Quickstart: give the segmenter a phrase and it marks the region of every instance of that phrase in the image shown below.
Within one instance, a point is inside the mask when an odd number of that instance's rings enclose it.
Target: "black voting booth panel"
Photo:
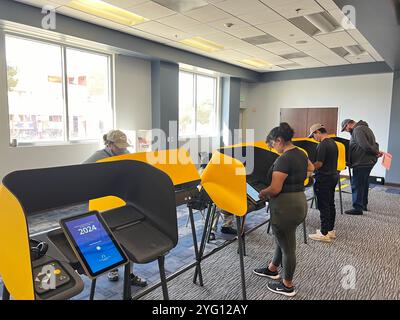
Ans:
[[[318,142],[314,140],[307,138],[303,138],[305,139],[293,139],[293,144],[298,147],[306,151],[311,162],[316,162],[316,159]]]
[[[4,178],[3,183],[19,201],[24,210],[26,216],[33,215],[38,212],[79,203],[84,203],[92,199],[115,195],[126,202],[126,206],[101,213],[104,219],[113,232],[117,241],[122,245],[130,260],[136,263],[145,263],[159,259],[161,279],[165,280],[164,266],[164,255],[177,245],[178,237],[178,232],[174,189],[171,179],[163,172],[147,164],[137,161],[128,160],[122,161],[42,169],[20,171],[12,173]],[[49,245],[52,258],[57,257],[61,261],[68,262],[68,269],[75,270],[82,274],[83,270],[60,228],[50,232],[42,237]],[[129,264],[125,268],[124,291],[124,299],[130,299]],[[164,298],[168,298],[165,281],[163,283]],[[42,263],[41,259],[49,259],[46,256],[34,262],[37,264]],[[157,195],[157,201],[154,201],[154,195]],[[36,293],[35,299],[41,299]],[[82,281],[78,276],[77,282]],[[62,299],[62,294],[57,296]],[[64,296],[68,298],[73,296]]]

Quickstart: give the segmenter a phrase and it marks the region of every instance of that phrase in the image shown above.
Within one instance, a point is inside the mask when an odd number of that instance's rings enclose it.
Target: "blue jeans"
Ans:
[[[352,197],[353,205],[354,209],[363,211],[367,209],[368,202],[369,182],[369,177],[373,167],[353,167],[353,174],[351,183],[352,191]]]

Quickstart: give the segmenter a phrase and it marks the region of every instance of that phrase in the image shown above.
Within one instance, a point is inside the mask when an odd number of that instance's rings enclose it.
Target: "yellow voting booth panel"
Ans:
[[[215,152],[212,157],[209,163],[203,172],[201,178],[202,185],[217,207],[223,210],[231,213],[237,216],[244,216],[247,211],[246,173],[244,166],[241,162],[231,157],[224,155],[219,152]]]
[[[343,144],[339,142],[335,141],[338,148],[338,156],[337,169],[339,172],[345,170],[346,166],[346,152],[344,144]]]
[[[149,152],[145,152],[116,156],[100,160],[97,162],[105,162],[127,160],[134,160],[146,163],[151,165],[167,174],[171,179],[174,185],[175,186],[198,180],[200,180],[200,176],[192,160],[188,151],[183,148],[178,149],[164,150]],[[94,199],[89,202],[89,210],[93,210],[104,211],[120,207],[125,205],[125,202],[119,198],[114,196],[109,196],[104,198]]]
[[[3,185],[0,185],[0,241],[2,245],[0,264],[0,274],[4,283],[8,290],[16,300],[34,300],[35,296],[34,294],[33,279],[30,255],[29,237],[27,223],[23,210],[19,202],[13,194]]]

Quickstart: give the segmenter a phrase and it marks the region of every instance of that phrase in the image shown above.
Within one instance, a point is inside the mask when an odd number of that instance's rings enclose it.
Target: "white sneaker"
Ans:
[[[332,239],[336,239],[337,235],[335,230],[331,230],[333,231],[329,231],[327,235]],[[319,233],[320,233],[320,229],[317,229],[316,232]]]
[[[328,242],[332,242],[332,240],[328,235],[324,235],[319,231],[321,230],[317,230],[316,234],[311,234],[310,233],[309,238],[316,241]]]
[[[330,231],[328,232],[328,236],[332,239],[336,239],[337,235],[335,230]]]

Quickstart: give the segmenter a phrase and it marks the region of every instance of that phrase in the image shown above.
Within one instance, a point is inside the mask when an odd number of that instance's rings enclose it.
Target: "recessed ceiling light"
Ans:
[[[195,48],[208,52],[213,52],[221,50],[225,47],[209,40],[199,37],[195,37],[193,38],[186,39],[179,41],[182,43]]]
[[[234,24],[232,23],[225,23],[224,26],[228,28],[232,27]]]
[[[254,67],[258,67],[259,68],[267,66],[270,67],[274,66],[270,63],[266,61],[258,59],[252,58],[250,59],[246,59],[240,60],[240,62],[246,64],[250,65]]]
[[[116,22],[117,23],[129,26],[131,26],[148,21],[148,19],[129,11],[123,9],[100,0],[73,0],[68,3],[67,6],[74,9],[93,15]]]

